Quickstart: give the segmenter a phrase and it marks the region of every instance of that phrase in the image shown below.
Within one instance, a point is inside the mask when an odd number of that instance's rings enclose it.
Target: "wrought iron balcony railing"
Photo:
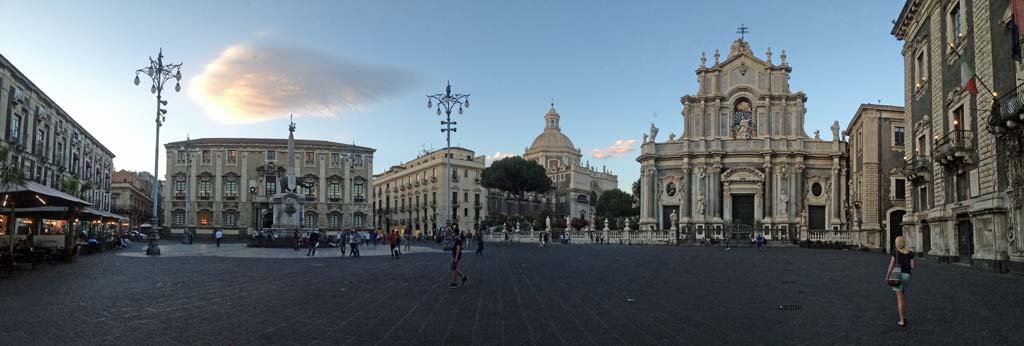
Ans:
[[[1024,83],[1015,86],[1015,88],[999,97],[994,105],[990,122],[991,127],[1005,129],[1019,129],[1024,128]]]
[[[945,166],[949,167],[968,166],[972,164],[972,157],[974,146],[974,131],[959,129],[955,129],[942,136],[935,144],[935,148],[934,157],[936,161]]]
[[[919,183],[926,180],[930,174],[931,161],[930,157],[923,155],[915,155],[906,161],[903,170],[903,175],[912,183]]]

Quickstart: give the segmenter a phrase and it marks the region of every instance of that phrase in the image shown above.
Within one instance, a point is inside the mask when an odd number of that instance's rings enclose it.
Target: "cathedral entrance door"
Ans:
[[[742,195],[732,194],[732,223],[736,225],[745,225],[753,227],[755,218],[755,195]]]

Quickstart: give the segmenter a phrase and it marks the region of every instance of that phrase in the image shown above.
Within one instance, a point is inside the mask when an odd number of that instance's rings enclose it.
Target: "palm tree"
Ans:
[[[81,180],[76,177],[66,177],[61,180],[60,187],[66,193],[81,199],[85,192],[92,190],[94,186],[91,182]],[[68,251],[69,259],[73,251],[75,233],[75,220],[81,209],[80,207],[69,208],[68,223],[68,230],[65,234],[65,247]]]
[[[11,159],[13,149],[10,144],[0,143],[0,186],[7,188],[18,186],[23,186],[28,179],[24,171],[16,167],[15,163]],[[9,206],[9,213],[7,223],[7,229],[9,237],[10,249],[13,253],[14,238],[13,235],[16,228],[15,217],[15,207],[12,202]]]

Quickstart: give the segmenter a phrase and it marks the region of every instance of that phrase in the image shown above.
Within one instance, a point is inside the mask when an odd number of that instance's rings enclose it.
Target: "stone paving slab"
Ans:
[[[556,245],[544,248],[524,245],[489,244],[481,257],[466,252],[462,269],[471,277],[467,285],[454,290],[447,289],[449,255],[425,245],[400,259],[390,259],[385,246],[377,246],[382,255],[359,258],[306,257],[288,249],[259,249],[244,256],[222,254],[246,250],[229,247],[198,249],[197,245],[164,245],[166,255],[158,258],[134,256],[139,249],[82,257],[73,265],[48,266],[0,281],[0,345],[714,345],[1020,345],[1024,339],[1024,278],[978,271],[970,268],[920,261],[908,291],[909,328],[898,328],[894,293],[882,283],[888,257],[880,254],[817,249],[738,249],[646,246]]]

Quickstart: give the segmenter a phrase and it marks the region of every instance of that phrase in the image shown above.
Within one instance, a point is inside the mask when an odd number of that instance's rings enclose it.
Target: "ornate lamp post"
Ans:
[[[152,82],[151,93],[155,94],[157,99],[157,105],[155,122],[156,126],[156,136],[154,153],[153,192],[153,216],[151,222],[151,228],[148,247],[146,251],[147,255],[160,255],[160,249],[158,243],[159,230],[158,189],[159,149],[159,134],[160,128],[165,120],[166,109],[161,108],[167,105],[167,101],[162,99],[162,91],[165,84],[173,78],[175,82],[175,91],[180,92],[181,88],[180,83],[181,75],[180,71],[181,63],[175,64],[164,64],[162,51],[161,47],[156,60],[150,57],[149,66],[137,70],[134,81],[134,85],[140,85],[140,74],[150,78]]]
[[[451,133],[457,130],[454,126],[458,123],[451,121],[451,114],[453,109],[457,109],[460,116],[463,112],[463,108],[469,108],[470,104],[468,98],[471,94],[452,94],[451,89],[450,81],[448,81],[444,94],[427,95],[428,101],[427,108],[434,108],[433,102],[437,103],[436,113],[439,117],[444,112],[446,119],[440,123],[443,127],[440,131],[446,134],[446,188],[445,193],[447,202],[445,216],[445,227],[451,228],[451,214],[452,210],[451,193],[451,181],[452,181],[450,160],[451,158],[451,149],[450,145]]]

